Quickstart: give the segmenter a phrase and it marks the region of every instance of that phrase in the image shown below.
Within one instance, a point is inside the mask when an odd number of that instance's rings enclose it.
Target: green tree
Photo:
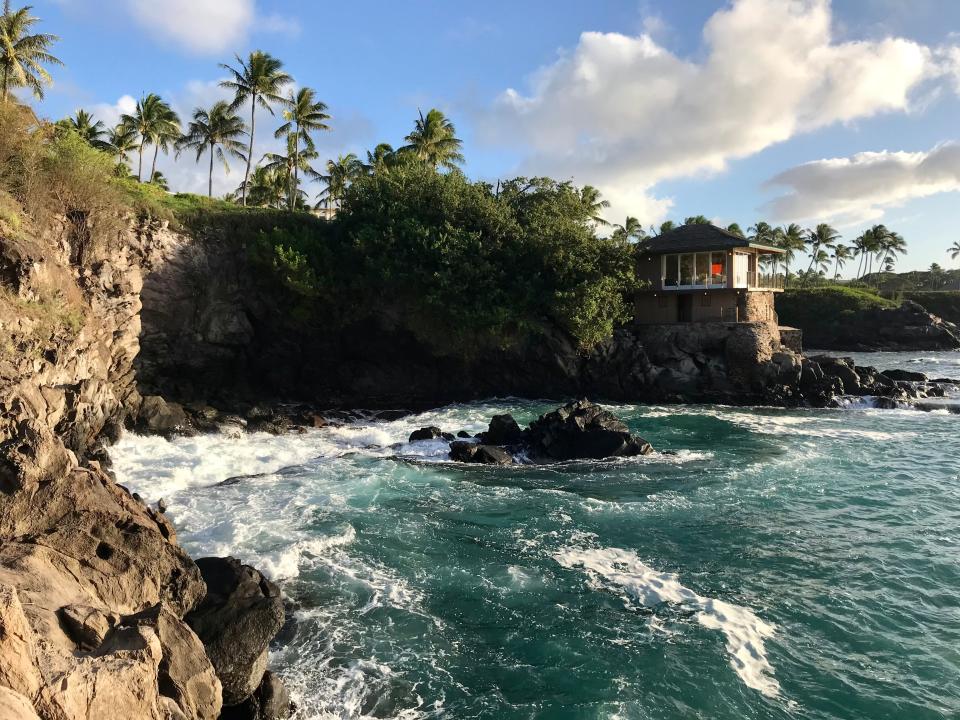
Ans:
[[[660,224],[658,234],[662,235],[675,229],[676,225],[674,221],[668,220]]]
[[[851,259],[852,253],[851,248],[844,244],[839,242],[832,246],[832,258],[834,262],[834,272],[833,277],[834,281],[838,280],[840,271],[844,266],[847,260]]]
[[[305,143],[308,152],[315,152],[311,134],[320,131],[326,131],[331,128],[325,122],[330,119],[327,105],[316,99],[315,91],[310,88],[301,88],[296,94],[292,93],[284,102],[283,118],[287,121],[279,127],[275,133],[275,138],[288,137],[292,137],[293,158],[291,163],[293,168],[290,180],[290,208],[293,209],[299,189],[300,158],[299,158],[301,141]]]
[[[44,86],[52,84],[52,78],[43,65],[63,65],[62,61],[50,53],[51,46],[60,38],[50,34],[31,34],[30,31],[39,19],[29,14],[33,7],[27,6],[14,11],[9,0],[4,0],[3,14],[0,18],[0,89],[3,103],[7,102],[10,90],[22,87],[28,88],[38,100],[44,98]]]
[[[162,190],[166,191],[170,191],[168,180],[161,171],[154,171],[151,178],[150,183]]]
[[[580,196],[581,202],[589,218],[598,225],[605,226],[610,224],[602,215],[603,210],[610,207],[609,201],[602,199],[600,191],[596,188],[590,185],[584,185],[580,191]]]
[[[121,122],[107,132],[107,150],[116,159],[118,163],[125,164],[129,162],[129,156],[138,146],[138,136],[136,130],[129,125]]]
[[[434,107],[425,116],[420,112],[413,131],[404,138],[407,144],[403,149],[435,169],[442,168],[452,170],[465,161],[462,152],[462,141],[457,137],[454,124],[439,110]]]
[[[279,172],[275,169],[269,169],[264,166],[259,166],[254,169],[246,182],[242,182],[235,191],[227,196],[228,200],[235,202],[241,197],[245,187],[248,191],[247,196],[247,205],[261,207],[282,208],[286,205],[287,182],[285,173]]]
[[[73,117],[66,118],[58,123],[61,127],[69,129],[76,133],[93,147],[100,150],[109,150],[109,142],[104,137],[107,131],[102,121],[96,120],[91,114],[80,108]]]
[[[294,132],[287,135],[287,154],[275,153],[266,153],[263,159],[265,163],[264,167],[281,175],[286,179],[288,188],[287,207],[292,210],[305,206],[305,194],[298,186],[294,188],[294,194],[290,197],[290,178],[297,176],[302,173],[310,179],[319,180],[323,177],[312,167],[311,162],[317,158],[318,154],[311,144],[302,149],[298,148]]]
[[[197,163],[205,151],[209,154],[208,197],[212,197],[212,182],[215,157],[221,162],[226,173],[229,173],[228,156],[245,161],[244,145],[240,140],[246,133],[244,123],[226,101],[217,101],[210,109],[196,108],[184,135],[178,143],[178,152],[182,149],[195,150]]]
[[[384,172],[397,163],[396,150],[388,143],[379,143],[373,150],[366,153],[367,161],[364,167],[365,171],[369,174],[375,174]]]
[[[646,235],[642,225],[638,219],[632,216],[627,216],[623,225],[614,225],[614,229],[610,237],[613,240],[626,243],[632,240],[642,240]]]
[[[728,225],[726,231],[732,234],[741,237],[746,237],[741,227],[738,223],[735,222]]]
[[[328,160],[326,167],[327,173],[319,178],[326,186],[320,194],[320,199],[327,207],[338,208],[342,205],[348,187],[365,173],[364,166],[355,154],[351,153],[346,155],[341,155],[335,160]]]
[[[694,216],[690,216],[686,218],[683,223],[684,225],[705,224],[712,224],[709,218],[703,215],[696,215]]]
[[[162,146],[165,150],[180,137],[180,118],[164,100],[153,92],[138,100],[133,114],[125,114],[121,116],[121,122],[136,133],[139,139],[138,155],[139,157],[137,179],[142,181],[144,147],[151,143],[156,146],[150,176],[155,172],[157,153]]]
[[[825,250],[833,247],[840,238],[840,234],[827,223],[820,223],[813,229],[807,231],[806,243],[809,248],[810,263],[807,270],[807,278],[809,278],[813,270],[815,265],[822,267],[824,255],[829,261],[829,255]]]
[[[250,104],[249,143],[246,158],[246,166],[241,195],[241,204],[247,205],[247,185],[249,181],[253,156],[256,125],[256,110],[258,106],[273,115],[272,103],[283,103],[281,93],[283,88],[292,82],[292,78],[283,70],[283,62],[267,53],[258,50],[251,52],[246,62],[236,54],[237,68],[225,64],[219,65],[233,76],[229,79],[222,81],[220,86],[234,91],[234,99],[230,106],[235,111],[249,100]]]

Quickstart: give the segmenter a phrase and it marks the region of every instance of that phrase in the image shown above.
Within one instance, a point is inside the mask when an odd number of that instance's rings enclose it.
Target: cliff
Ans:
[[[0,225],[0,554],[0,718],[59,720],[119,718],[215,720],[220,714],[224,696],[238,704],[257,689],[264,672],[266,645],[280,627],[274,620],[261,624],[267,637],[232,643],[232,654],[243,648],[251,657],[242,682],[229,685],[221,665],[190,625],[201,622],[190,612],[204,602],[203,626],[221,638],[229,635],[222,608],[242,598],[245,607],[267,606],[272,616],[282,612],[278,593],[260,598],[267,581],[243,589],[229,577],[218,578],[214,586],[177,544],[174,528],[161,511],[149,508],[110,478],[98,440],[117,436],[126,416],[137,413],[141,398],[136,390],[133,363],[139,351],[142,269],[150,260],[142,233],[124,232],[102,248],[79,247],[86,239],[69,217],[39,237],[22,217],[8,214]],[[235,717],[269,717],[249,712]]]

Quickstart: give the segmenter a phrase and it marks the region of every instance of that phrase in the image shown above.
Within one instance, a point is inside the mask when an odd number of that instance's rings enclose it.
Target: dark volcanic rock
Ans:
[[[138,429],[152,433],[167,434],[183,432],[188,426],[187,414],[179,404],[166,402],[161,396],[147,396],[142,399],[136,424]]]
[[[436,439],[443,437],[443,433],[440,428],[433,426],[422,428],[411,433],[407,442],[413,442]]]
[[[454,461],[469,463],[495,465],[510,465],[514,462],[511,454],[503,448],[491,445],[479,444],[466,441],[456,441],[451,444],[450,456]]]
[[[280,678],[268,670],[264,674],[262,681],[254,693],[241,704],[233,706],[225,707],[220,715],[219,720],[284,720],[290,716],[292,709],[289,693]]]
[[[914,372],[898,369],[884,370],[881,374],[892,381],[921,382],[927,382],[927,377],[924,373]]]
[[[554,460],[583,459],[600,459],[608,457],[646,455],[653,451],[651,445],[642,438],[631,435],[623,422],[604,409],[586,400],[580,400],[544,415],[530,425],[528,436],[529,449],[536,455]]]
[[[202,641],[223,687],[223,702],[225,706],[239,704],[249,697],[261,682],[266,666],[268,644],[282,627],[284,616],[283,606],[278,588],[254,569],[233,558],[207,557],[195,561],[207,586],[207,596],[185,619]]]
[[[860,377],[856,371],[854,361],[849,358],[842,358],[822,355],[813,357],[811,361],[816,362],[822,371],[825,377],[840,379],[842,386],[841,394],[858,394],[861,386]]]
[[[523,431],[512,416],[509,414],[493,415],[488,430],[482,436],[484,443],[495,445],[514,445],[520,443],[523,439]]]

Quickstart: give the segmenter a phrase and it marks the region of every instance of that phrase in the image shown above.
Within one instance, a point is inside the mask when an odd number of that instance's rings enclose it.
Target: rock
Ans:
[[[65,631],[77,644],[81,650],[93,650],[98,648],[116,621],[116,617],[109,617],[99,610],[90,606],[73,604],[65,606],[60,609],[58,614]]]
[[[492,445],[514,445],[520,443],[523,439],[523,432],[513,417],[510,414],[494,415],[490,422],[487,432],[483,434],[483,439],[484,443]]]
[[[838,378],[842,384],[841,393],[850,394],[859,394],[860,388],[860,378],[855,369],[854,361],[849,358],[840,358],[824,355],[811,358],[821,369],[826,377]]]
[[[157,502],[157,508],[158,512],[162,513],[166,513],[168,507],[164,498],[160,498]]]
[[[309,419],[310,421],[309,423],[311,427],[316,428],[321,428],[326,427],[330,424],[324,417],[318,414],[312,414]]]
[[[219,720],[285,720],[290,716],[292,709],[289,693],[280,678],[268,670],[264,674],[262,681],[254,693],[241,704],[224,708]]]
[[[459,438],[469,438],[472,436],[468,432],[464,430],[461,430],[457,432],[456,437]]]
[[[167,403],[162,397],[154,395],[143,397],[137,421],[137,428],[143,431],[160,434],[169,434],[181,432],[188,427],[187,415],[181,406],[175,403]]]
[[[440,428],[433,426],[422,428],[411,433],[407,442],[415,442],[442,438],[443,434]]]
[[[266,666],[267,647],[282,626],[284,617],[283,605],[278,588],[255,569],[233,558],[221,558],[209,557],[195,561],[207,586],[207,595],[185,619],[202,641],[223,687],[223,701],[226,706],[239,704],[251,695],[260,683]]]
[[[512,455],[503,448],[491,445],[479,444],[466,441],[456,441],[451,444],[450,458],[459,462],[494,465],[509,465],[514,463]]]
[[[536,455],[554,460],[585,459],[600,459],[617,456],[633,456],[650,454],[653,450],[650,444],[641,438],[631,435],[626,425],[606,410],[586,400],[580,400],[541,416],[530,425],[528,436],[529,449]]]
[[[33,706],[27,698],[20,694],[13,691],[6,687],[0,686],[0,720],[40,720],[35,711]]]
[[[891,380],[897,382],[903,381],[910,382],[926,382],[928,378],[924,373],[914,372],[898,369],[890,369],[882,372],[882,375]]]

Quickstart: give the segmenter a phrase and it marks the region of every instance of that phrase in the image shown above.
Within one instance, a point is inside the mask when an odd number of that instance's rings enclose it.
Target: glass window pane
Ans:
[[[725,252],[713,252],[711,262],[711,283],[722,285],[726,284],[726,261],[727,257]]]
[[[695,284],[700,285],[706,285],[709,274],[710,253],[698,253],[696,256],[696,277]]]
[[[667,255],[665,259],[664,287],[676,287],[679,283],[678,255]]]
[[[694,275],[695,267],[694,254],[684,254],[680,256],[680,284],[685,286],[694,285]]]

